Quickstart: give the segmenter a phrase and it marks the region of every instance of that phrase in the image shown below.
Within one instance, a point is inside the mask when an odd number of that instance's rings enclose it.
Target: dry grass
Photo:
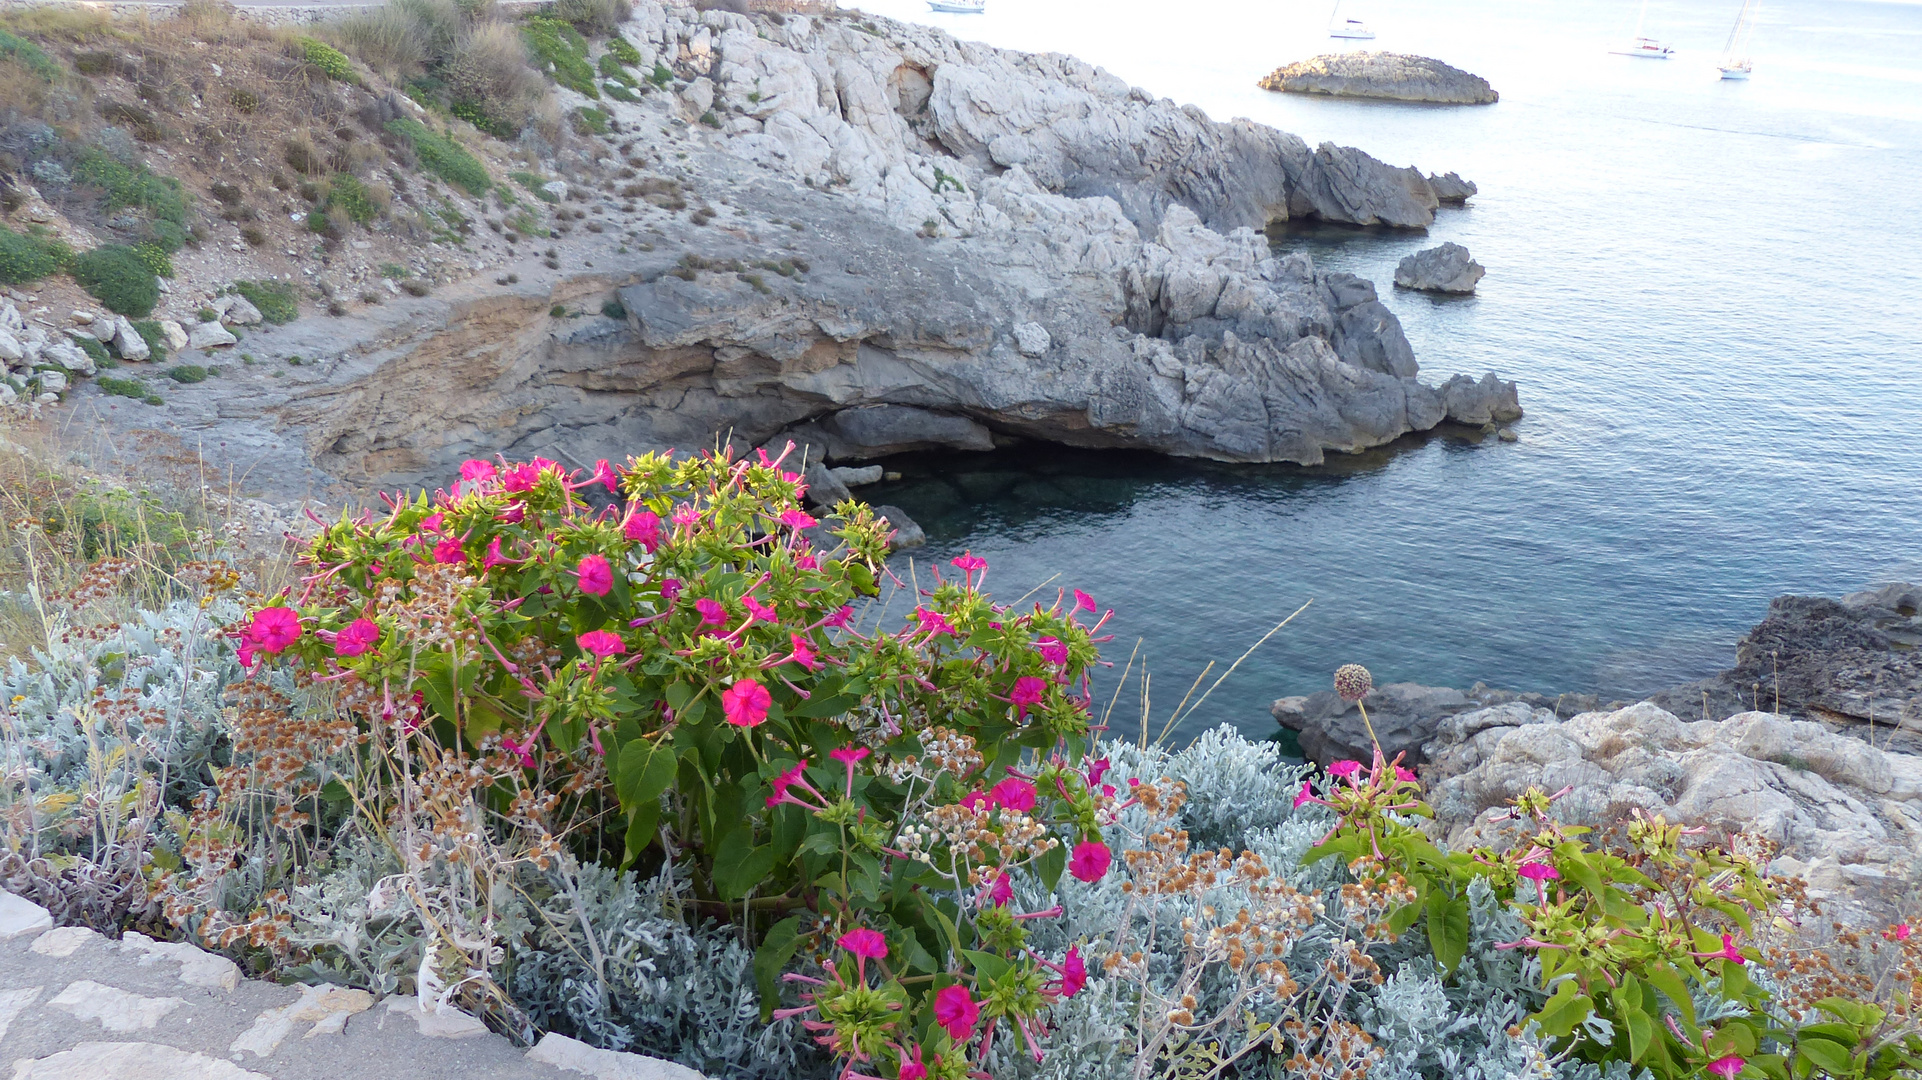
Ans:
[[[542,103],[551,97],[546,80],[529,66],[526,48],[517,25],[503,22],[482,22],[469,27],[455,47],[445,69],[447,83],[457,99],[489,103],[495,114],[517,128],[536,116]]]
[[[96,42],[126,36],[114,27],[114,21],[104,10],[63,5],[10,8],[0,17],[0,25],[17,34],[75,43]]]
[[[460,9],[450,0],[394,0],[384,6],[351,14],[316,27],[316,35],[362,61],[389,81],[401,83],[421,75],[450,53],[460,35],[464,19]]]
[[[627,20],[631,14],[630,0],[554,0],[548,15],[571,23],[584,34],[590,36],[603,36],[613,33],[620,23]]]

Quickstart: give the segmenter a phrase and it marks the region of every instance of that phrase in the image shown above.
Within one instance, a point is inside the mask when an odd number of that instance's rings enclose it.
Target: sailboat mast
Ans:
[[[1643,37],[1643,32],[1649,0],[1642,0],[1635,33],[1634,37],[1638,40]]]

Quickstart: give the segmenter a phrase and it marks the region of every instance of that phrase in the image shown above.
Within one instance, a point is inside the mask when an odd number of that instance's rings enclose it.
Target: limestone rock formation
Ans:
[[[1363,51],[1323,55],[1280,68],[1259,81],[1262,88],[1275,91],[1445,104],[1485,104],[1499,101],[1499,94],[1483,79],[1435,59],[1406,54]]]
[[[1478,282],[1485,274],[1485,269],[1473,259],[1466,247],[1448,241],[1436,247],[1421,250],[1400,260],[1394,278],[1396,286],[1418,290],[1462,294],[1473,293]]]
[[[1620,821],[1638,810],[1688,825],[1755,833],[1782,846],[1772,871],[1805,877],[1815,898],[1846,897],[1857,906],[1898,901],[1922,869],[1922,756],[1887,752],[1816,723],[1765,712],[1742,712],[1721,720],[1687,722],[1646,701],[1608,712],[1587,712],[1559,722],[1550,711],[1517,703],[1458,714],[1443,721],[1425,749],[1430,764],[1421,771],[1440,824],[1454,845],[1474,844],[1502,825],[1494,820],[1504,803],[1533,785],[1549,792],[1571,788],[1557,804],[1567,821],[1590,824]]]

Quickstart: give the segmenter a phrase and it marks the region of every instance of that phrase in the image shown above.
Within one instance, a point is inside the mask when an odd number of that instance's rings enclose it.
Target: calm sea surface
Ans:
[[[931,23],[1004,47],[1074,53],[1164,97],[1366,150],[1391,163],[1458,171],[1482,188],[1466,210],[1445,210],[1425,235],[1324,228],[1290,233],[1276,243],[1373,280],[1405,326],[1427,379],[1492,370],[1521,383],[1520,443],[1425,437],[1315,468],[1218,466],[1135,455],[1035,451],[902,462],[907,478],[862,493],[907,509],[930,533],[916,566],[970,549],[991,561],[990,587],[1009,600],[1040,584],[1079,586],[1116,611],[1104,703],[1136,643],[1149,669],[1156,730],[1208,660],[1230,663],[1292,609],[1314,602],[1176,728],[1183,736],[1224,721],[1265,735],[1271,699],[1325,688],[1336,665],[1359,661],[1387,680],[1628,696],[1718,671],[1774,594],[1837,593],[1893,578],[1922,579],[1922,4],[1765,2],[1753,42],[1754,80],[1722,83],[1714,67],[1740,0],[1655,0],[1643,31],[1678,48],[1668,62],[1606,55],[1636,31],[1637,3],[1353,0],[1340,9],[1380,32],[1369,47],[1434,56],[1489,78],[1503,98],[1493,107],[1442,107],[1338,101],[1262,92],[1253,83],[1272,68],[1342,46],[1324,36],[1330,5],[1212,0],[991,0],[985,16],[932,15],[910,0],[863,0],[868,11]],[[1403,254],[1447,240],[1465,243],[1489,271],[1473,299],[1439,299],[1393,290],[1392,269]],[[1114,722],[1138,725],[1139,658]]]

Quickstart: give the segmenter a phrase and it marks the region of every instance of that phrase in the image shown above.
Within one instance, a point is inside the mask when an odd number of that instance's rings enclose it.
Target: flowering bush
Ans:
[[[895,631],[856,623],[854,602],[878,594],[888,534],[867,508],[844,503],[828,530],[800,508],[801,478],[776,460],[650,455],[584,475],[549,462],[468,462],[455,489],[393,502],[389,514],[341,520],[313,541],[300,590],[256,611],[236,637],[243,663],[293,672],[304,685],[331,685],[368,740],[464,780],[446,813],[468,796],[548,838],[532,846],[536,866],[560,853],[622,865],[681,861],[700,909],[739,920],[760,943],[754,967],[770,1008],[783,970],[798,958],[823,976],[789,975],[807,987],[795,1010],[822,1044],[852,1066],[900,1077],[961,1076],[1004,1035],[1039,1052],[1037,1020],[1051,1003],[1078,992],[1086,970],[1076,952],[1044,958],[1026,947],[1027,923],[1057,912],[1013,910],[1016,881],[1098,880],[1110,867],[1100,825],[1125,799],[1103,780],[1103,762],[1083,762],[1088,730],[1087,668],[1096,660],[1095,603],[1081,592],[1022,612],[993,604],[981,587],[986,563],[963,555]],[[426,845],[461,843],[446,830],[428,830]]]

